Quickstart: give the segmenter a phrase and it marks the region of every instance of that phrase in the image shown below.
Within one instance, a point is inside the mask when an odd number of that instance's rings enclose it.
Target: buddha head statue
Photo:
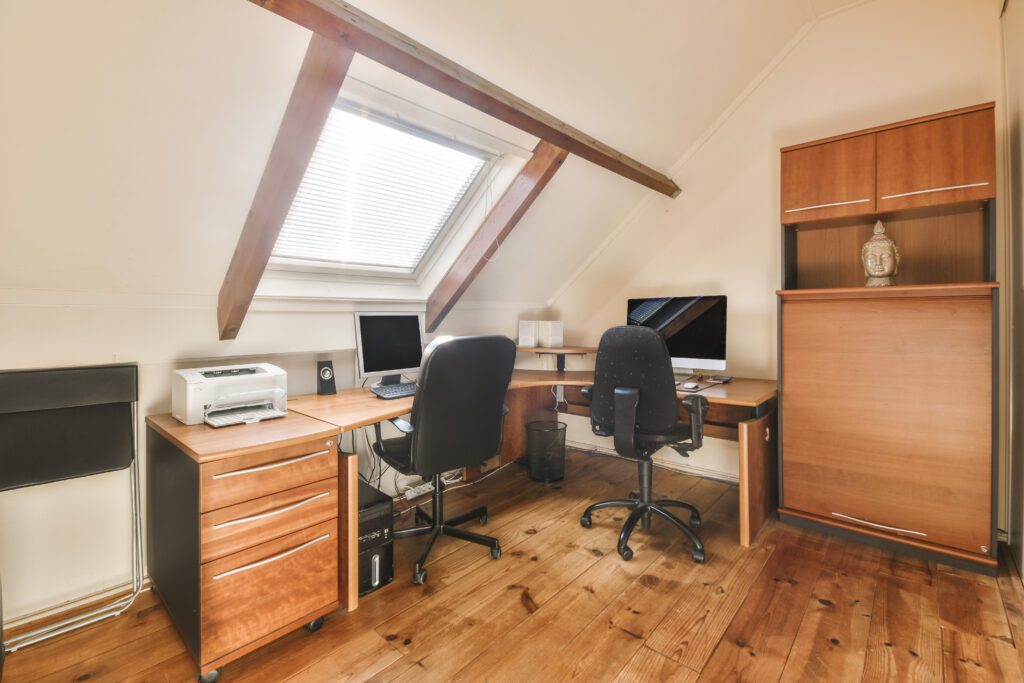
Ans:
[[[865,273],[867,277],[866,286],[889,286],[894,284],[894,277],[898,271],[898,266],[901,258],[899,250],[894,241],[886,234],[884,224],[879,219],[874,228],[874,234],[862,247],[862,260]]]

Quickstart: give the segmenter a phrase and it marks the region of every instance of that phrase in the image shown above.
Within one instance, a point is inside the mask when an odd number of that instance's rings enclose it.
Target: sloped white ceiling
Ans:
[[[245,0],[106,0],[98,4],[66,0],[35,3],[0,2],[0,147],[4,161],[0,166],[0,289],[86,291],[216,296],[273,141],[308,40],[308,32]],[[511,91],[663,172],[668,170],[768,62],[828,0],[648,0],[625,8],[621,3],[587,0],[480,2],[476,0],[361,0],[357,6]],[[648,191],[578,158],[571,158],[466,295],[466,301],[533,303],[545,302]]]
[[[502,3],[467,0],[434,0],[412,3],[399,0],[360,0],[358,7],[573,125],[662,172],[667,172],[752,80],[819,10],[804,0],[735,0],[727,3],[702,0],[653,0],[627,5],[589,0],[524,0]],[[538,304],[547,301],[648,191],[578,158],[571,157],[466,294],[463,301]],[[840,0],[815,0],[829,6]],[[656,201],[666,203],[674,200],[660,196]]]

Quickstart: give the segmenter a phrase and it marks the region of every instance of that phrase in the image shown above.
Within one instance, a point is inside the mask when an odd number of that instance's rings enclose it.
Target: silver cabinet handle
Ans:
[[[324,450],[318,452],[298,457],[261,466],[218,474],[211,478],[215,480],[235,476],[259,472],[293,464],[306,460],[328,454],[332,451]]]
[[[892,199],[930,193],[972,188],[986,186],[990,184],[988,181],[976,183],[966,184],[926,189],[882,196],[881,199]]]
[[[809,206],[790,209],[786,209],[783,213],[793,213],[831,207],[850,205],[871,202],[870,198],[856,200],[842,201]]]
[[[379,554],[374,554],[371,560],[371,587],[377,587],[380,583],[380,570],[381,562]]]
[[[914,535],[922,537],[927,537],[927,533],[879,524],[858,518],[835,512],[830,512],[833,516],[853,521],[858,523],[885,530]]]
[[[251,516],[228,521],[213,525],[212,529],[219,529],[239,524],[247,523],[275,516],[301,507],[307,504],[330,495],[329,490],[287,506],[263,513]]]
[[[284,558],[325,540],[332,536],[328,533],[304,543],[298,546],[278,554],[250,564],[218,574],[213,576],[213,580],[217,580],[239,573],[245,572],[276,561]]]

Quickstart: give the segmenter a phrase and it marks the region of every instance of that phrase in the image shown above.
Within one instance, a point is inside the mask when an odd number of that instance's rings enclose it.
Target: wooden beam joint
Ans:
[[[433,333],[445,317],[510,233],[566,159],[568,152],[542,140],[536,147],[531,158],[520,171],[483,221],[480,227],[446,274],[435,288],[428,300],[426,314],[426,330]]]

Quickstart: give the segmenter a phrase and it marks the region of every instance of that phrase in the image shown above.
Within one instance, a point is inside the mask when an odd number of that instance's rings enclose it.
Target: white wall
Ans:
[[[551,299],[552,314],[565,320],[569,343],[596,343],[602,330],[622,322],[627,298],[671,294],[726,294],[729,298],[728,373],[739,376],[775,378],[777,363],[775,291],[780,287],[779,148],[794,143],[981,102],[1001,99],[999,18],[989,5],[966,0],[875,0],[823,18],[801,33],[705,136],[675,165],[673,175],[684,191],[676,200],[654,196],[635,210],[582,269]],[[716,469],[726,478],[737,476],[735,445],[731,449],[707,447],[690,458],[691,465]]]

